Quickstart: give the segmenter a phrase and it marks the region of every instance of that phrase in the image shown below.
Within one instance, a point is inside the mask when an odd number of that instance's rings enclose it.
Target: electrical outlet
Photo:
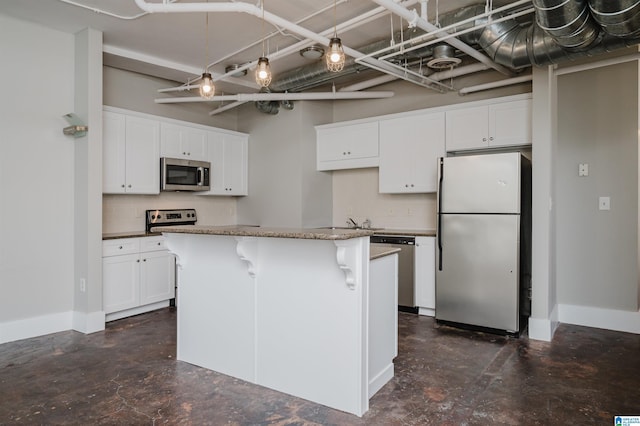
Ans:
[[[589,165],[586,163],[580,163],[578,169],[578,176],[581,177],[585,177],[589,175]]]
[[[79,286],[80,292],[86,292],[86,279],[81,277]]]

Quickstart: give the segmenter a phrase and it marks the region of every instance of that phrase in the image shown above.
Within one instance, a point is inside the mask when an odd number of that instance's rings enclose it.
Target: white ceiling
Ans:
[[[224,73],[225,66],[236,63],[241,64],[255,60],[262,55],[262,37],[267,34],[265,48],[268,56],[299,41],[301,37],[262,21],[259,17],[243,13],[209,13],[208,35],[209,47],[207,54],[207,13],[162,13],[146,14],[131,0],[1,0],[0,13],[30,21],[65,32],[74,33],[88,27],[102,31],[105,49],[105,64],[185,83],[201,74],[208,61],[213,75]],[[334,19],[334,0],[264,0],[265,10],[316,33],[332,29],[335,22],[340,23],[357,17],[380,6],[373,2],[366,0],[337,0]],[[339,35],[345,45],[355,49],[381,39],[390,39],[392,30],[407,29],[407,22],[388,13],[353,29],[341,31]],[[437,15],[470,4],[483,3],[482,0],[429,0],[428,15],[432,23]],[[259,90],[250,71],[246,77],[218,82],[217,86],[228,93],[253,92]],[[311,63],[296,52],[271,61],[275,80],[279,73]],[[97,12],[97,10],[133,19],[124,19]],[[178,0],[179,3],[198,2],[202,0]],[[259,0],[245,2],[260,7]],[[496,5],[513,1],[492,1]],[[420,2],[415,2],[415,8],[420,11]],[[161,0],[147,0],[160,4]],[[326,91],[331,86],[327,82]]]

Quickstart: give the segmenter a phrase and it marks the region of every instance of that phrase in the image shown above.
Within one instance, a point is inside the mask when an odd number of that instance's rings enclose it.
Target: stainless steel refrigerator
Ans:
[[[530,315],[531,257],[531,165],[529,160],[519,152],[439,158],[437,218],[436,299],[436,321],[464,325],[517,334],[525,324],[521,319]]]

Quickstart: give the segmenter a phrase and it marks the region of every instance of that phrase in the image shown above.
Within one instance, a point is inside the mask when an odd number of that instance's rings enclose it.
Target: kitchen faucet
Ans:
[[[349,217],[346,223],[349,227],[358,228],[359,226],[358,224],[353,218]]]

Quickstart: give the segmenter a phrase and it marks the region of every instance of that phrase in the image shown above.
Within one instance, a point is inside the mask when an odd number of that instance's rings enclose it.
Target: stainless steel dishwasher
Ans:
[[[400,248],[401,250],[398,256],[398,308],[402,311],[416,313],[418,312],[415,302],[414,267],[415,236],[405,236],[377,234],[370,237],[370,243],[375,246],[384,247]]]

